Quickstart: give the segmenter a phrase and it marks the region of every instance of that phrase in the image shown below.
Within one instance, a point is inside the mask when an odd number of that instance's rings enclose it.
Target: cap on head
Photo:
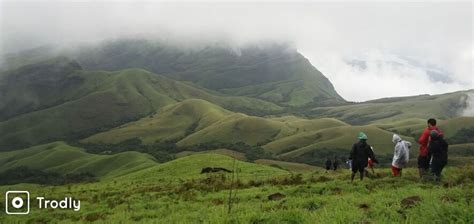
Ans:
[[[432,130],[430,133],[431,138],[435,138],[439,137],[439,132],[435,130]]]
[[[358,135],[358,139],[361,140],[367,140],[368,139],[367,135],[363,132],[360,132]]]

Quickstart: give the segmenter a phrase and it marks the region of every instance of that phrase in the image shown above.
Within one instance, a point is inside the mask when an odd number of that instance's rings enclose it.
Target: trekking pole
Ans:
[[[232,170],[233,169],[231,180],[231,184],[229,190],[228,208],[228,214],[232,213],[231,212],[232,206],[232,194],[234,182],[235,170],[235,157],[233,160]]]
[[[237,192],[238,190],[240,181],[239,180],[239,172],[238,163],[235,167],[234,171],[236,176],[236,183],[237,185],[234,191],[234,194],[232,202],[236,199]],[[235,162],[235,157],[234,160]]]

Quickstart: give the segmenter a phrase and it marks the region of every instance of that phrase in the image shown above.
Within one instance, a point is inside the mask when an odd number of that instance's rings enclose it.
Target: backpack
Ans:
[[[445,138],[440,138],[439,140],[441,144],[441,152],[442,156],[446,158],[447,159],[448,150],[449,144],[443,139]]]

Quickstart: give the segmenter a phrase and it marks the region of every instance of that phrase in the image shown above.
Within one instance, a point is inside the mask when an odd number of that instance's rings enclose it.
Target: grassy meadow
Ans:
[[[472,166],[453,167],[448,165],[445,171],[441,182],[435,182],[427,178],[420,181],[414,168],[405,169],[401,178],[390,177],[389,169],[381,168],[376,169],[375,174],[361,181],[350,182],[350,173],[347,168],[327,172],[321,169],[301,169],[297,171],[241,161],[222,155],[210,153],[202,153],[183,157],[163,164],[159,164],[130,173],[90,183],[71,184],[59,186],[43,186],[31,184],[0,186],[0,191],[15,190],[29,190],[32,197],[43,196],[60,199],[68,195],[81,200],[81,210],[77,212],[66,210],[39,210],[34,199],[30,215],[24,216],[9,216],[0,212],[0,223],[65,223],[80,222],[87,223],[214,223],[470,223],[474,220],[473,191],[474,170]],[[213,167],[221,167],[238,171],[233,173],[200,174],[201,169],[208,166]],[[281,193],[280,197],[269,198],[270,194]],[[229,194],[233,196],[229,212]]]

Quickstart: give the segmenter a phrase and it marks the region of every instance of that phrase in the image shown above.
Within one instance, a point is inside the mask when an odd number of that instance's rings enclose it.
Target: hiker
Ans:
[[[411,147],[411,143],[407,141],[402,140],[400,136],[396,134],[393,134],[392,141],[395,145],[394,150],[394,154],[391,167],[393,177],[399,176],[402,177],[402,169],[405,167],[409,160],[409,151]]]
[[[352,160],[350,159],[349,158],[346,162],[346,164],[348,165],[350,172],[352,169]]]
[[[336,156],[334,159],[333,165],[334,171],[336,171],[339,165],[339,162]]]
[[[443,136],[443,134],[436,126],[436,120],[433,118],[431,118],[427,120],[427,128],[425,128],[423,132],[418,141],[420,145],[419,155],[417,160],[420,179],[425,174],[428,172],[430,164],[430,159],[428,156],[428,147],[430,140],[430,131],[435,130],[440,134],[438,135]]]
[[[358,136],[359,141],[353,145],[352,149],[350,153],[350,158],[352,161],[352,169],[351,182],[353,182],[356,172],[360,172],[360,180],[363,180],[365,167],[367,167],[368,163],[368,158],[370,158],[376,163],[378,163],[372,150],[371,151],[371,147],[368,143],[367,145],[367,140],[368,138],[366,134],[362,132],[360,132]]]
[[[328,157],[325,164],[326,166],[326,172],[327,172],[331,169],[332,165],[332,161],[328,158],[330,157]]]
[[[374,164],[373,160],[369,158],[368,161],[368,167],[366,168],[369,168],[372,172],[372,174],[375,174],[374,168]],[[365,173],[368,174],[368,171]]]
[[[442,135],[436,130],[432,130],[430,133],[430,141],[428,149],[428,155],[430,159],[431,157],[431,171],[435,176],[437,181],[439,181],[441,176],[441,173],[444,167],[447,163],[448,157],[447,153],[448,149],[448,143],[444,140]]]
[[[370,158],[368,158],[368,168],[370,168],[372,172],[372,174],[374,174],[375,176],[374,165],[374,161]],[[372,153],[374,153],[372,145],[370,148],[371,148]],[[369,172],[368,171],[365,172],[366,174],[367,177]]]

